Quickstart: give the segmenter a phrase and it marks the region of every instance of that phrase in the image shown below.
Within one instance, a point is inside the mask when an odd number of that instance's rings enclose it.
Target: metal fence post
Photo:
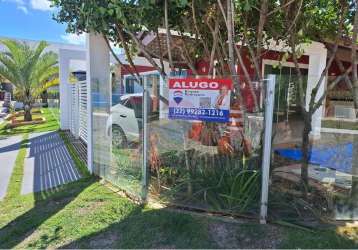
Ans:
[[[264,145],[263,151],[262,170],[262,185],[261,196],[260,219],[260,224],[266,224],[267,216],[268,201],[269,183],[269,178],[271,159],[271,151],[273,116],[274,107],[275,89],[275,85],[276,79],[275,75],[268,75],[267,87],[265,111],[265,122]]]
[[[93,111],[92,102],[92,71],[94,67],[93,64],[93,51],[92,53],[93,47],[93,42],[91,41],[92,35],[87,33],[86,36],[86,71],[87,103],[87,132],[88,130],[87,139],[87,167],[90,173],[94,173],[93,158],[94,160],[93,153],[94,155],[93,142],[93,118],[92,109]]]
[[[142,174],[143,174],[142,181],[142,185],[141,198],[143,203],[146,203],[147,199],[148,187],[148,180],[149,182],[148,175],[148,111],[150,103],[149,96],[148,88],[148,84],[147,82],[148,80],[145,76],[142,80],[143,92],[143,104],[142,108],[143,118],[143,132],[142,130],[143,138],[143,150],[142,155],[143,153]]]

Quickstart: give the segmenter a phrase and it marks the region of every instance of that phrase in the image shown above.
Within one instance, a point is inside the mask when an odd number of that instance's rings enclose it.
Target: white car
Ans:
[[[142,128],[142,106],[143,98],[142,93],[136,93],[134,94],[129,94],[121,96],[119,103],[110,108],[110,115],[107,121],[106,127],[107,135],[110,136],[112,132],[112,144],[117,147],[127,147],[129,142],[139,142],[140,132]]]

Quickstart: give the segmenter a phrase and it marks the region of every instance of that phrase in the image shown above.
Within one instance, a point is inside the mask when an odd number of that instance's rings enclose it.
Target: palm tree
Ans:
[[[31,121],[32,119],[31,109],[35,101],[48,86],[48,83],[58,75],[57,55],[52,52],[43,52],[48,45],[46,42],[42,41],[35,47],[33,48],[24,43],[6,39],[7,40],[0,40],[0,42],[8,49],[4,52],[0,53],[0,76],[9,80],[14,86],[21,100],[24,104],[24,121]]]

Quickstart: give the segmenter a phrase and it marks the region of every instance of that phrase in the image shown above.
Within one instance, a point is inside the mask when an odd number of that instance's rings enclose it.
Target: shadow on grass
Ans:
[[[164,248],[219,248],[213,239],[210,238],[207,229],[207,225],[205,221],[196,217],[191,215],[178,213],[164,209],[147,210],[137,206],[123,219],[112,224],[100,231],[90,234],[61,247],[61,249],[79,249],[88,248],[92,249],[115,248],[155,248],[159,249]]]
[[[130,249],[149,249],[153,248],[158,249],[216,249],[220,248],[229,249],[258,249],[271,248],[275,249],[280,248],[311,248],[325,249],[329,248],[336,249],[356,249],[358,245],[353,241],[339,234],[333,230],[319,230],[310,232],[289,227],[281,227],[273,225],[262,225],[254,223],[233,223],[209,217],[203,217],[171,211],[165,209],[147,210],[136,207],[124,218],[119,221],[113,223],[104,229],[94,233],[87,235],[68,244],[60,246],[61,249],[111,249],[115,248]]]
[[[88,177],[88,174],[82,174],[83,179],[75,181],[80,178],[81,166],[77,166],[76,162],[70,151],[62,141],[60,135],[56,132],[51,132],[41,135],[37,135],[25,140],[20,143],[21,149],[18,155],[8,190],[8,194],[2,205],[7,208],[4,215],[5,217],[17,213],[16,210],[23,210],[29,207],[29,210],[14,219],[0,229],[0,248],[13,248],[30,236],[33,232],[47,220],[60,211],[72,201],[88,187],[97,180],[93,177]],[[22,194],[33,193],[33,202],[28,202],[30,197],[19,196]],[[28,145],[30,146],[28,158],[25,158],[26,152]]]
[[[0,249],[6,249],[13,248],[30,236],[36,229],[48,219],[60,211],[80,194],[86,188],[96,181],[93,177],[88,177],[84,179],[65,185],[54,190],[40,192],[34,193],[34,197],[35,203],[31,209],[10,222],[0,229]],[[16,209],[16,204],[21,204],[21,197],[9,202],[13,202]]]

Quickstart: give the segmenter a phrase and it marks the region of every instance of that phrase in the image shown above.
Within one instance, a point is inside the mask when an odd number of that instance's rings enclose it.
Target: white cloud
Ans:
[[[78,34],[67,33],[69,34],[61,35],[61,38],[68,43],[78,45],[84,45],[85,43],[85,36],[84,34],[76,35]]]
[[[30,4],[33,9],[38,10],[44,11],[48,11],[52,10],[50,2],[47,0],[30,0]]]
[[[24,6],[17,6],[18,9],[22,11],[26,14],[28,14],[28,9]]]
[[[14,3],[20,6],[21,5],[25,5],[25,2],[22,0],[2,0],[2,2],[7,2]]]
[[[67,43],[77,45],[85,45],[86,41],[86,37],[84,33],[83,33],[79,35],[71,33],[66,33],[68,34],[61,35],[61,39],[65,41]],[[114,43],[110,42],[110,44],[113,50],[116,54],[122,54],[124,53],[122,48],[120,48],[114,45]]]
[[[49,0],[0,0],[0,2],[7,2],[11,3],[16,4],[17,8],[18,9],[22,11],[26,14],[30,13],[29,12],[29,9],[31,9],[43,11],[51,11],[55,9],[51,7],[51,4]]]
[[[27,9],[26,4],[24,0],[2,0],[2,2],[7,2],[16,4],[17,8],[18,9],[25,13],[26,14],[28,14],[28,7]]]

